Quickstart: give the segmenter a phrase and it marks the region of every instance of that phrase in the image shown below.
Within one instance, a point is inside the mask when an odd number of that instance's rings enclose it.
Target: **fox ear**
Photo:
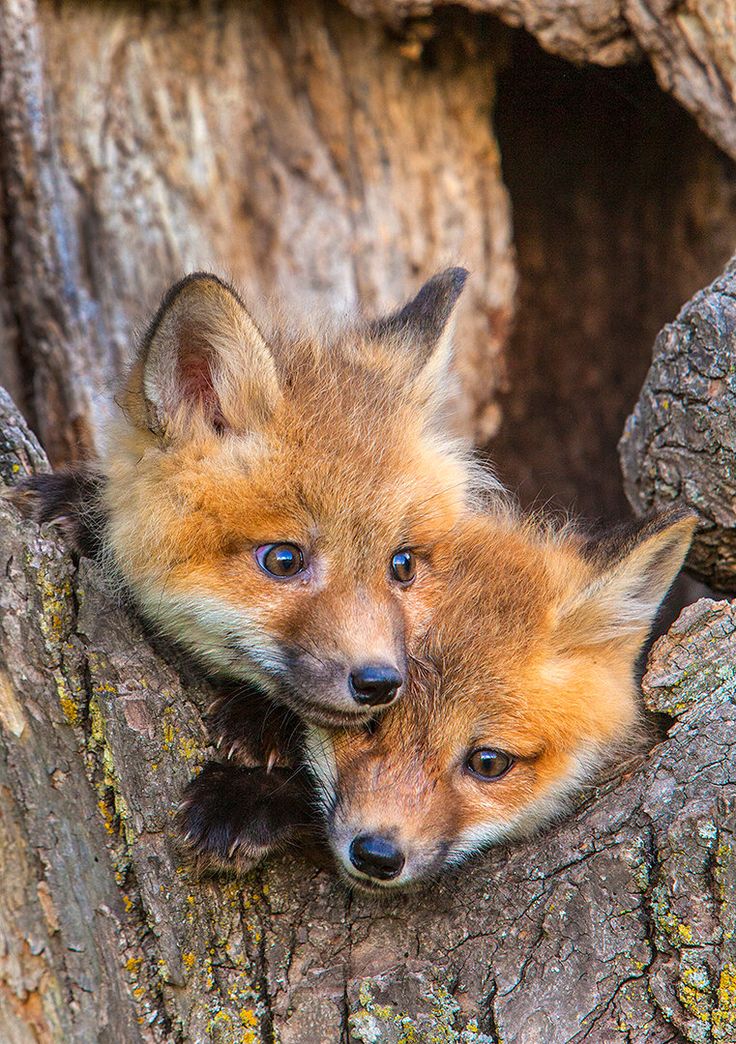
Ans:
[[[197,420],[215,430],[249,431],[269,416],[280,396],[275,363],[262,335],[237,294],[215,276],[207,273],[196,273],[188,276],[170,288],[149,327],[121,399],[121,405],[133,423],[163,437],[185,434]]]
[[[401,350],[410,354],[414,361],[414,368],[420,388],[430,395],[446,376],[452,356],[453,311],[469,274],[465,268],[456,267],[447,269],[436,274],[423,285],[415,297],[396,312],[373,323],[371,329],[374,337],[397,342]]]
[[[580,592],[561,607],[557,620],[557,636],[567,646],[632,645],[637,652],[650,630],[659,606],[681,568],[690,545],[697,521],[696,516],[676,509],[658,514],[637,525],[634,531],[624,534],[618,533],[598,543],[595,549],[595,557],[599,570],[598,575],[584,586]]]

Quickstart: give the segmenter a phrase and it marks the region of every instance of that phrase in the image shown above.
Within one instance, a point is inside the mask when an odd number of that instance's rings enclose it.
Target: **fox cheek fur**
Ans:
[[[331,847],[344,874],[360,887],[383,888],[413,884],[488,844],[530,834],[565,811],[577,789],[641,738],[635,666],[660,603],[683,563],[696,522],[692,516],[669,512],[590,545],[565,530],[556,534],[499,511],[496,515],[466,520],[455,530],[456,562],[411,672],[406,700],[388,710],[368,732],[351,733],[306,729],[307,761],[320,791]]]
[[[15,499],[39,519],[54,518],[58,501],[71,525],[86,547],[100,544],[102,561],[120,578],[156,628],[185,645],[213,671],[258,683],[308,717],[329,724],[362,719],[400,694],[405,677],[405,633],[422,626],[433,600],[432,549],[453,526],[481,479],[463,447],[448,434],[444,415],[450,390],[451,316],[467,273],[453,268],[434,277],[399,312],[372,323],[362,321],[314,334],[273,330],[264,335],[233,290],[212,275],[196,274],[171,287],[149,328],[118,400],[123,412],[110,432],[99,474],[58,476],[26,482]],[[417,574],[408,583],[392,575],[392,556],[405,550],[414,556]],[[269,568],[269,548],[275,552],[275,575]]]

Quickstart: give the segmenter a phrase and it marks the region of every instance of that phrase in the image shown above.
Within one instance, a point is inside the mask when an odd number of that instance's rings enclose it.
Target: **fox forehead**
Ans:
[[[111,514],[130,517],[131,508],[149,515],[153,512],[172,545],[214,551],[231,539],[273,540],[286,539],[358,547],[364,555],[380,547],[385,555],[393,542],[409,539],[418,544],[429,543],[452,526],[461,508],[466,484],[466,469],[461,457],[445,453],[415,425],[403,422],[400,404],[384,421],[368,414],[361,425],[346,417],[323,419],[321,426],[292,402],[277,412],[258,436],[210,435],[178,447],[134,446],[116,467],[119,477],[110,494],[125,501],[125,511]]]

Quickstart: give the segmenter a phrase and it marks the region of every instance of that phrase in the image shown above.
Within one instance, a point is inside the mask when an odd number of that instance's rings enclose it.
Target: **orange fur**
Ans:
[[[683,561],[695,525],[691,517],[666,515],[640,528],[628,542],[604,541],[593,551],[570,529],[558,533],[500,510],[494,515],[463,520],[444,546],[444,586],[429,632],[414,651],[417,657],[404,701],[388,710],[372,730],[358,733],[308,731],[308,758],[324,799],[330,840],[340,865],[359,885],[406,885],[458,860],[484,844],[530,832],[562,811],[571,793],[637,734],[638,710],[635,665],[658,605]],[[385,839],[403,854],[404,866],[394,879],[374,882],[351,863],[351,842],[364,835]],[[508,772],[497,780],[478,779],[467,770],[466,759],[475,748],[492,748],[516,758]]]
[[[463,448],[449,436],[442,415],[447,392],[449,315],[463,277],[447,273],[428,284],[413,304],[378,324],[355,322],[309,335],[260,330],[233,291],[209,275],[190,278],[171,291],[149,332],[120,399],[124,414],[110,434],[104,466],[108,556],[113,570],[122,576],[149,618],[164,632],[181,641],[215,670],[258,682],[307,717],[335,723],[365,714],[348,692],[349,671],[374,662],[405,669],[404,635],[421,629],[435,597],[434,562],[436,545],[454,525],[482,478]],[[309,556],[309,571],[285,581],[267,576],[254,559],[259,546],[282,542],[297,544]],[[420,562],[415,582],[404,588],[389,575],[392,553],[408,546]]]

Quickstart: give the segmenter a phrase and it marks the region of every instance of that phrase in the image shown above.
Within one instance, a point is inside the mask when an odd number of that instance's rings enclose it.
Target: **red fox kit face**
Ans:
[[[351,881],[366,887],[404,886],[461,860],[480,846],[527,833],[559,813],[571,792],[632,735],[637,718],[635,663],[658,606],[682,562],[693,531],[694,519],[668,516],[642,527],[636,538],[615,550],[610,543],[591,557],[573,536],[549,536],[509,520],[478,519],[461,524],[453,541],[457,568],[447,583],[403,699],[368,730],[347,734],[308,728],[308,759],[323,796],[330,840],[339,864]]]
[[[128,422],[112,439],[105,466],[108,538],[116,565],[150,618],[219,671],[260,682],[310,720],[333,725],[362,719],[397,697],[405,679],[404,633],[419,629],[434,597],[433,560],[435,545],[454,524],[464,503],[472,467],[440,423],[449,354],[447,323],[466,274],[453,269],[432,279],[403,310],[380,322],[355,326],[321,339],[261,333],[235,294],[212,276],[191,277],[172,289],[150,329],[121,401]]]

